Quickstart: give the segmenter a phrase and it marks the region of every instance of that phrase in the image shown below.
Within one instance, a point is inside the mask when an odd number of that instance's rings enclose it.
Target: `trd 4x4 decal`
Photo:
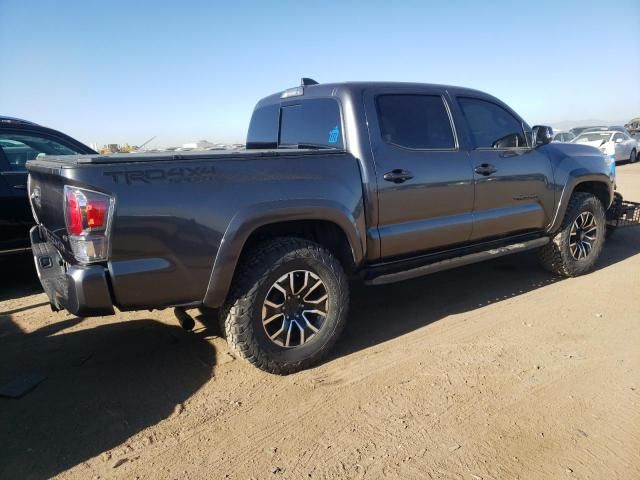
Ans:
[[[211,179],[215,173],[214,167],[210,166],[200,166],[196,167],[176,167],[165,169],[153,169],[120,171],[112,171],[104,172],[104,175],[112,178],[115,183],[121,183],[132,184],[137,182],[149,184],[153,182],[186,183],[190,183],[206,181]]]

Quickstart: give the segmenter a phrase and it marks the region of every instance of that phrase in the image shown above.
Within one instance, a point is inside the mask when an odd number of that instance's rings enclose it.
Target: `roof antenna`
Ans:
[[[314,80],[314,79],[303,77],[301,80],[301,85],[304,86],[317,85],[320,83]]]

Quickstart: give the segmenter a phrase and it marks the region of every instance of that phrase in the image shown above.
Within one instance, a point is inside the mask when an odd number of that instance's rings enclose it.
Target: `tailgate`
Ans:
[[[71,256],[67,239],[64,212],[64,185],[69,181],[60,174],[60,168],[38,168],[37,170],[31,169],[29,173],[28,188],[29,198],[36,223],[45,228],[51,241],[66,258]]]

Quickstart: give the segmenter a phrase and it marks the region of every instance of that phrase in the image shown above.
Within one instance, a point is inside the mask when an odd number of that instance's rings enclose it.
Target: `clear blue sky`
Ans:
[[[126,142],[137,144],[156,134],[156,145],[164,146],[202,139],[228,142],[243,141],[254,102],[263,96],[297,84],[303,75],[323,82],[353,80],[393,80],[455,84],[486,90],[507,102],[531,123],[551,123],[567,120],[599,119],[621,122],[640,115],[640,0],[619,0],[615,2],[561,1],[367,1],[180,1],[0,0],[0,114],[26,118],[64,131],[87,143]]]

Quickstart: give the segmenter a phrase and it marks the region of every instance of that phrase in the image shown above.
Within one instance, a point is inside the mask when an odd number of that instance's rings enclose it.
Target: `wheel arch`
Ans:
[[[271,238],[288,236],[308,239],[323,245],[340,261],[347,272],[352,272],[364,261],[365,245],[363,237],[364,228],[348,210],[338,203],[321,200],[302,204],[297,202],[270,202],[239,212],[234,216],[226,230],[219,247],[203,302],[206,306],[214,308],[220,307],[224,302],[232,283],[236,268],[242,256],[258,242]]]
[[[592,194],[602,202],[603,207],[606,211],[612,203],[614,190],[611,181],[607,175],[603,174],[581,174],[571,176],[562,191],[553,222],[547,230],[550,233],[555,233],[560,228],[568,206],[570,199],[574,192],[583,192]]]

